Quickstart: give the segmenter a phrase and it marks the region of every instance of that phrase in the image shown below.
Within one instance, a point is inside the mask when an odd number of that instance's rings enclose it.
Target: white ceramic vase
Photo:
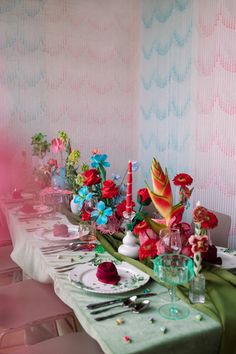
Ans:
[[[78,215],[80,211],[79,210],[79,203],[75,203],[74,198],[78,195],[73,195],[73,198],[70,203],[70,208],[72,213]]]

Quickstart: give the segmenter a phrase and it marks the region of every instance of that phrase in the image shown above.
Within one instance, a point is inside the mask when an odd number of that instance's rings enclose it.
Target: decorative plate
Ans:
[[[35,216],[49,213],[53,211],[53,207],[45,205],[34,205],[33,208],[35,209],[31,212],[25,212],[22,210],[21,209],[22,207],[18,209],[17,215],[18,214],[20,216],[30,216],[28,217]]]
[[[217,256],[222,258],[222,264],[220,265],[215,265],[223,269],[229,270],[232,269],[236,269],[236,251],[231,250],[230,252],[228,251],[227,253],[227,249],[217,247]]]
[[[70,241],[78,239],[88,234],[88,231],[78,231],[78,227],[74,226],[68,226],[68,235],[62,236],[54,236],[53,231],[54,230],[46,230],[44,229],[39,231],[38,235],[42,238],[49,241]]]
[[[117,270],[120,277],[120,280],[117,285],[107,284],[103,283],[98,280],[96,276],[97,266],[92,263],[85,264],[79,265],[75,268],[69,272],[68,276],[70,281],[76,286],[90,292],[105,294],[113,294],[124,293],[129,291],[134,290],[144,285],[148,282],[150,277],[145,273],[129,264],[125,262],[121,262],[123,263],[116,265]]]

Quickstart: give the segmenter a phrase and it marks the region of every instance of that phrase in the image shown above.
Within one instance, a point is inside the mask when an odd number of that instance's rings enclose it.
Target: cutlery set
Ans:
[[[77,242],[71,242],[68,244],[55,245],[43,247],[40,248],[42,252],[44,255],[48,255],[58,253],[66,250],[70,250],[73,252],[86,249],[85,248],[85,246],[87,246],[89,247],[97,245],[97,243],[91,242],[79,241],[75,241]]]
[[[121,307],[128,308],[119,312],[112,313],[108,315],[93,318],[97,321],[102,321],[116,316],[123,313],[128,312],[139,313],[149,307],[150,303],[151,302],[145,298],[149,297],[157,295],[154,293],[148,293],[146,294],[140,294],[129,297],[123,298],[97,303],[86,305],[87,309],[92,310],[100,308],[102,308],[102,309],[89,312],[91,313],[89,314],[94,315],[109,311],[110,310],[117,307]],[[144,298],[146,299],[141,301],[136,301],[140,298]],[[113,306],[111,306],[113,304],[117,304]]]

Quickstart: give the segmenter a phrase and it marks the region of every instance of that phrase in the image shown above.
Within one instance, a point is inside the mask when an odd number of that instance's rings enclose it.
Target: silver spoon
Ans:
[[[108,307],[98,310],[97,310],[90,312],[90,314],[95,315],[95,314],[99,314],[103,312],[109,311],[111,309],[122,306],[125,307],[130,307],[134,306],[137,299],[137,296],[133,296],[125,300],[121,303],[120,304]]]
[[[150,301],[148,300],[144,300],[141,302],[137,303],[129,309],[116,313],[105,316],[93,318],[97,321],[100,321],[111,318],[123,313],[132,311],[134,313],[139,313],[144,310],[150,305]]]

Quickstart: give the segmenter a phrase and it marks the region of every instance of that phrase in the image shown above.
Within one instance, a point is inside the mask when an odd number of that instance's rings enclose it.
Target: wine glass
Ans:
[[[159,280],[169,284],[171,287],[170,295],[171,299],[171,303],[164,305],[160,307],[159,312],[161,316],[168,319],[177,320],[185,318],[189,315],[189,309],[184,305],[180,303],[176,304],[176,286],[182,284],[189,282],[194,276],[194,265],[192,259],[183,255],[174,254],[168,253],[170,254],[163,254],[155,258],[154,263],[154,271],[159,279]]]
[[[180,235],[180,230],[177,228],[164,228],[166,229],[161,229],[159,234],[160,238],[159,245],[159,253],[170,253],[179,254],[182,248],[182,243]]]

